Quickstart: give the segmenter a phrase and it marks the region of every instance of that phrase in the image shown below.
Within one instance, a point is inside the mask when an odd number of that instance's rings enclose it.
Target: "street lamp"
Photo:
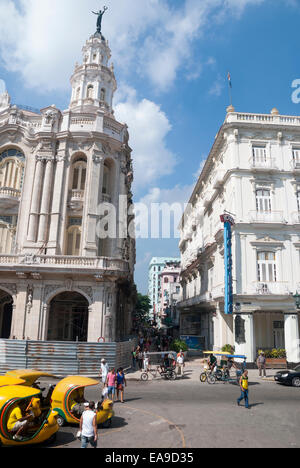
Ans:
[[[297,290],[296,295],[292,296],[294,297],[297,309],[300,310],[300,295],[298,291]]]

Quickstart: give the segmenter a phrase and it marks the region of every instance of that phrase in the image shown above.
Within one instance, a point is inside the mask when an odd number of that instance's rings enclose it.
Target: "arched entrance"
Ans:
[[[50,303],[47,341],[73,341],[86,342],[87,340],[88,326],[88,314],[89,304],[86,298],[82,295],[76,292],[63,292],[53,298]]]
[[[3,339],[10,339],[12,321],[13,307],[13,299],[11,295],[6,292],[2,290],[0,290],[0,338]]]

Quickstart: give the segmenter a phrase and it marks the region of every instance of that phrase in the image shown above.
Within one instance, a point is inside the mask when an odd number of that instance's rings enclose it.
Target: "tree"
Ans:
[[[135,312],[134,316],[136,324],[137,327],[146,325],[150,324],[150,316],[151,304],[150,299],[147,295],[143,295],[139,293],[138,292],[137,299],[137,300],[135,308]]]

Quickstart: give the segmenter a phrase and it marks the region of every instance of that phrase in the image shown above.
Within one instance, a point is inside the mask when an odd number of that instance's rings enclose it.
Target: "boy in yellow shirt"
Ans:
[[[239,399],[236,401],[239,407],[241,402],[244,398],[245,402],[245,408],[248,409],[249,409],[249,393],[248,386],[249,388],[248,376],[248,372],[249,371],[245,370],[241,377],[240,381],[241,395]]]

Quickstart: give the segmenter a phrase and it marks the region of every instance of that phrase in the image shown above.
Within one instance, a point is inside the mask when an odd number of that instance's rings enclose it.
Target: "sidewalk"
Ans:
[[[204,363],[203,359],[196,359],[185,362],[185,369],[184,373],[186,377],[193,381],[198,381],[200,375],[204,369]],[[258,369],[248,369],[249,377],[249,381],[257,383],[262,382],[271,382],[275,383],[274,378],[275,374],[281,369],[267,369],[266,372],[267,376],[263,378],[259,377],[259,373]],[[141,371],[139,370],[128,369],[126,372],[126,379],[129,381],[141,381]],[[149,381],[153,380],[152,374],[149,374]]]

